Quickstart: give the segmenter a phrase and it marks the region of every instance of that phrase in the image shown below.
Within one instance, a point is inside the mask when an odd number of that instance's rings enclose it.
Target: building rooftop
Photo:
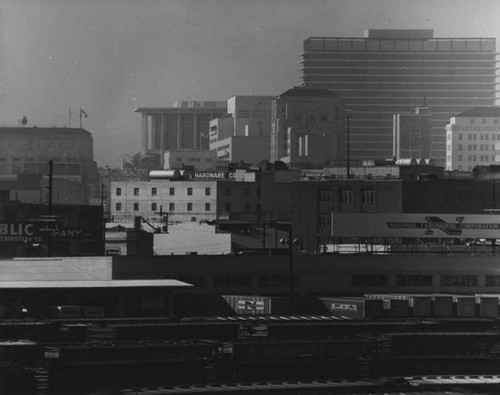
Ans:
[[[365,32],[365,37],[371,38],[382,39],[392,39],[396,38],[411,39],[428,39],[433,38],[433,30],[411,29],[370,29]]]
[[[32,135],[36,133],[43,134],[48,134],[46,133],[55,134],[59,133],[62,134],[67,135],[71,134],[76,135],[91,135],[90,132],[82,128],[53,127],[39,127],[35,126],[29,127],[4,126],[0,126],[0,134],[19,134]]]
[[[228,107],[211,107],[213,108],[207,107],[139,107],[133,110],[135,112],[152,114],[150,113],[211,113],[215,112],[222,113],[226,113]]]
[[[332,90],[306,87],[295,87],[290,89],[279,95],[279,97],[288,96],[316,97],[321,96],[328,97],[326,96],[334,97],[338,97]]]
[[[492,106],[488,106],[490,107],[478,107],[468,110],[457,115],[455,116],[458,117],[500,117],[500,107]]]
[[[32,289],[53,288],[115,288],[160,287],[187,287],[192,285],[181,281],[168,279],[158,279],[156,280],[103,280],[81,281],[0,281],[0,289],[24,289],[28,288]]]
[[[66,257],[55,258],[26,258],[4,259],[0,260],[0,278],[2,282],[29,282],[52,281],[80,281],[111,280],[111,259],[108,257],[95,257],[92,259],[81,257],[70,258]]]

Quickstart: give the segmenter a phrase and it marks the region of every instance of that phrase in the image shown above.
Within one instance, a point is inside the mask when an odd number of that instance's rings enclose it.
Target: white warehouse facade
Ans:
[[[168,216],[168,221],[184,222],[216,219],[216,213],[217,181],[201,181],[150,180],[148,181],[112,182],[111,195],[111,214],[113,222],[133,222],[135,217],[141,217],[155,226],[161,226],[161,216]]]
[[[446,170],[459,170],[470,171],[476,166],[488,166],[496,163],[496,151],[495,147],[500,141],[500,107],[477,107],[459,114],[450,119],[450,124],[446,125]]]

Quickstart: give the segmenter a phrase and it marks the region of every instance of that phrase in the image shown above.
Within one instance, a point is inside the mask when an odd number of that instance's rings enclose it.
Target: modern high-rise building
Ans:
[[[393,155],[394,159],[411,158],[430,159],[432,155],[431,151],[432,149],[431,135],[432,119],[427,107],[423,106],[415,107],[414,113],[402,113],[394,114],[393,119]]]
[[[142,114],[141,147],[143,156],[158,156],[163,157],[163,152],[169,150],[191,149],[204,150],[208,150],[209,146],[209,121],[227,113],[227,102],[207,101],[202,102],[192,101],[175,102],[173,107],[141,107],[133,110]]]
[[[345,115],[341,100],[333,91],[326,89],[314,89],[303,87],[296,87],[286,91],[274,99],[272,103],[271,119],[272,123],[270,152],[272,162],[281,161],[288,165],[290,169],[315,168],[321,168],[335,165],[346,158],[346,136],[344,124]]]
[[[304,42],[302,80],[304,85],[334,90],[342,99],[350,117],[350,151],[352,160],[389,158],[392,154],[392,114],[411,111],[416,106],[426,104],[432,114],[432,157],[440,164],[444,164],[446,155],[445,126],[451,117],[473,107],[495,105],[497,56],[494,38],[434,38],[432,30],[369,30],[363,38],[331,37],[311,37]]]
[[[446,159],[446,170],[459,170],[470,171],[476,166],[488,166],[496,163],[496,157],[497,153],[496,146],[500,140],[500,107],[479,107],[461,113],[451,118],[450,122],[446,127],[447,144],[446,149],[447,154]]]

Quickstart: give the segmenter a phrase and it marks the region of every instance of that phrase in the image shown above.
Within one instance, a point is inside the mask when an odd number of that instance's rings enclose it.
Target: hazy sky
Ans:
[[[72,111],[71,127],[78,126],[79,108],[84,109],[89,115],[82,126],[93,134],[95,157],[99,165],[118,166],[121,153],[132,154],[140,151],[141,116],[132,110],[144,106],[170,106],[178,100],[225,100],[234,95],[277,95],[299,83],[300,57],[304,40],[311,36],[333,36],[362,37],[365,29],[396,28],[434,29],[434,37],[496,37],[500,46],[500,0],[187,0],[0,0],[0,125],[15,125],[26,114],[30,126],[68,126],[68,110]]]

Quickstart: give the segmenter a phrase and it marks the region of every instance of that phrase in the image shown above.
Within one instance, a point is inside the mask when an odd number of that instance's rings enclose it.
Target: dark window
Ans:
[[[117,196],[121,196],[122,192],[122,189],[120,188],[116,188],[116,194]]]
[[[171,187],[170,189],[169,187],[169,195],[173,196],[174,194],[175,196],[175,188]]]
[[[134,188],[133,190],[133,194],[134,196],[138,196],[139,194],[139,188]]]
[[[432,286],[432,275],[397,275],[396,278],[396,285],[399,286]]]
[[[442,275],[440,279],[440,286],[463,286],[468,287],[477,286],[477,276],[469,275]]]
[[[175,204],[173,203],[169,203],[169,211],[174,211],[175,207]]]
[[[122,203],[116,203],[116,211],[121,211],[122,207]]]
[[[152,203],[151,205],[151,209],[152,211],[156,211],[157,209],[157,203]]]
[[[205,194],[206,196],[210,196],[211,192],[211,190],[208,186],[206,189],[205,187]]]
[[[227,188],[225,189],[226,195],[227,196],[231,196],[231,188]]]
[[[250,188],[245,188],[244,191],[244,195],[246,196],[250,196]]]
[[[324,114],[320,114],[320,121],[323,122],[327,122],[328,120],[328,114],[322,113]]]
[[[319,192],[319,203],[328,203],[332,201],[332,190],[330,189],[320,189]]]
[[[210,203],[205,203],[205,211],[210,211],[211,207]]]
[[[225,210],[226,212],[230,212],[231,210],[231,203],[225,203]]]
[[[226,288],[229,287],[251,287],[251,276],[227,275],[221,276],[213,276],[213,286],[216,287]]]
[[[188,189],[187,187],[187,195],[191,196],[193,194],[193,190],[190,186]]]
[[[289,276],[283,275],[259,275],[259,287],[289,287]],[[293,282],[294,286],[298,286],[299,282],[297,276],[293,276]]]
[[[151,190],[151,194],[152,196],[156,196],[157,194],[157,188],[152,188]]]
[[[322,227],[329,227],[331,224],[331,214],[329,213],[325,213],[327,214],[320,214],[319,217],[319,226]]]
[[[133,210],[135,211],[139,211],[139,203],[133,203]]]
[[[365,189],[361,192],[363,192],[362,199],[363,199],[363,203],[374,203],[375,201],[375,189]]]
[[[490,287],[500,287],[500,276],[488,275],[486,276],[485,277],[485,286]]]
[[[341,192],[341,202],[344,203],[350,203],[354,202],[354,191],[351,189],[342,189]]]
[[[388,276],[384,275],[356,275],[351,277],[351,285],[360,287],[365,286],[388,286]]]
[[[249,212],[250,210],[251,205],[249,203],[245,203],[244,208],[245,212]]]
[[[192,203],[187,203],[187,211],[192,211],[193,207]]]

